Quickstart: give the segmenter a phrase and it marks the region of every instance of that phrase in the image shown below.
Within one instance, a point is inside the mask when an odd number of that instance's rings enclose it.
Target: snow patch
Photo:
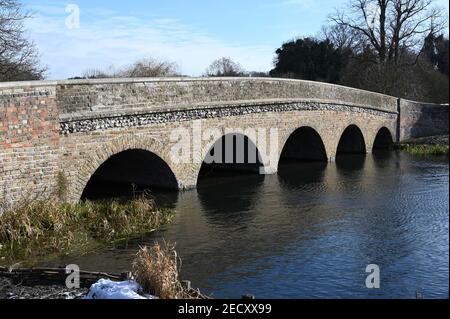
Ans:
[[[100,279],[97,283],[93,284],[90,289],[88,294],[84,299],[111,299],[115,300],[132,299],[138,300],[139,299],[157,299],[156,297],[149,295],[143,294],[143,290],[141,286],[137,283],[133,281],[116,282],[109,280],[104,279]]]

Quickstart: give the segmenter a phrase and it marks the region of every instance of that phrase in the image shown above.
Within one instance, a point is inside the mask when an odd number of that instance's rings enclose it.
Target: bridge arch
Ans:
[[[336,155],[338,156],[344,154],[366,154],[367,152],[366,142],[363,133],[359,127],[355,124],[351,124],[345,129],[341,135],[338,145]]]
[[[279,162],[286,160],[315,161],[327,161],[328,157],[326,147],[322,138],[315,128],[308,126],[302,126],[291,133],[286,140],[281,151]]]
[[[102,146],[98,147],[80,164],[75,176],[73,188],[71,196],[75,202],[85,197],[87,189],[92,181],[97,178],[108,180],[108,174],[113,173],[112,180],[116,179],[131,183],[140,184],[145,184],[142,175],[137,174],[137,169],[144,169],[150,179],[149,186],[154,186],[173,189],[184,188],[180,180],[181,172],[177,171],[177,166],[172,164],[170,157],[170,149],[162,143],[148,136],[142,136],[137,135],[127,135],[109,140]],[[159,180],[165,180],[158,185],[158,176],[165,176]],[[151,176],[149,174],[157,172]]]
[[[258,149],[256,141],[256,136],[249,136],[243,132],[228,132],[205,147],[206,152],[203,156],[203,161],[198,171],[197,180],[197,185],[201,182],[204,177],[210,176],[222,171],[231,171],[258,174],[262,174],[266,171],[264,163],[268,163],[265,159],[264,155]]]
[[[92,176],[84,189],[81,199],[90,199],[107,198],[133,195],[135,190],[152,189],[158,188],[163,189],[178,190],[178,183],[173,172],[170,168],[160,157],[149,151],[140,149],[130,149],[114,155],[109,158],[103,163],[100,166]]]
[[[383,127],[378,130],[378,131],[373,143],[373,151],[384,150],[392,148],[394,142],[392,133],[391,132],[387,127]]]

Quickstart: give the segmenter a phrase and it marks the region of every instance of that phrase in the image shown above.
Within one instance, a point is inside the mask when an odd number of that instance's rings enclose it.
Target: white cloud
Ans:
[[[168,18],[145,18],[121,15],[111,11],[99,12],[90,10],[87,14],[81,7],[81,28],[69,30],[65,25],[66,15],[63,4],[48,6],[36,6],[32,8],[36,14],[34,18],[28,22],[27,26],[31,36],[40,50],[42,63],[49,66],[50,70],[49,78],[56,79],[71,77],[82,74],[86,70],[92,68],[105,68],[113,64],[119,67],[133,62],[138,59],[148,56],[162,58],[177,62],[180,66],[183,73],[189,75],[201,75],[212,60],[222,56],[228,56],[239,62],[248,70],[266,71],[272,67],[273,51],[272,46],[249,46],[236,43],[228,43],[215,38],[206,32],[183,24],[176,20]]]

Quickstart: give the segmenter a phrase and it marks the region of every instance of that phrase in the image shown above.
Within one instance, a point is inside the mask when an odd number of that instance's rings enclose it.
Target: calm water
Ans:
[[[77,263],[85,270],[117,272],[128,270],[139,245],[163,239],[177,243],[177,250],[183,260],[182,277],[192,281],[194,286],[216,297],[233,298],[249,293],[262,298],[415,298],[418,291],[426,298],[449,298],[449,166],[446,160],[426,160],[405,154],[391,153],[384,155],[361,157],[347,156],[332,164],[308,163],[294,163],[281,166],[279,174],[265,177],[244,175],[203,181],[198,190],[179,194],[162,194],[157,197],[160,204],[176,208],[177,215],[175,222],[165,231],[127,245],[81,257],[66,258],[56,261],[53,265]],[[378,264],[381,270],[381,290],[365,289],[366,268],[367,264]]]

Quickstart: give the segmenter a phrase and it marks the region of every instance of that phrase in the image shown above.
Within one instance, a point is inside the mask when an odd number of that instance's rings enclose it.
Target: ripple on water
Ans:
[[[113,250],[107,250],[79,258],[69,257],[53,262],[57,265],[76,262],[84,269],[103,271],[121,271],[128,268],[139,245],[163,238],[176,243],[178,252],[183,261],[182,276],[191,280],[195,286],[218,297],[233,298],[248,293],[265,298],[414,298],[418,290],[427,298],[448,298],[448,221],[449,217],[448,198],[448,162],[430,161],[396,153],[391,155],[360,158],[346,157],[334,164],[298,163],[281,166],[278,175],[261,177],[237,176],[207,182],[196,191],[184,193],[168,205],[176,205],[177,214],[174,224],[164,231]],[[365,289],[366,266],[372,263],[379,264],[382,275],[382,289],[374,291]]]

